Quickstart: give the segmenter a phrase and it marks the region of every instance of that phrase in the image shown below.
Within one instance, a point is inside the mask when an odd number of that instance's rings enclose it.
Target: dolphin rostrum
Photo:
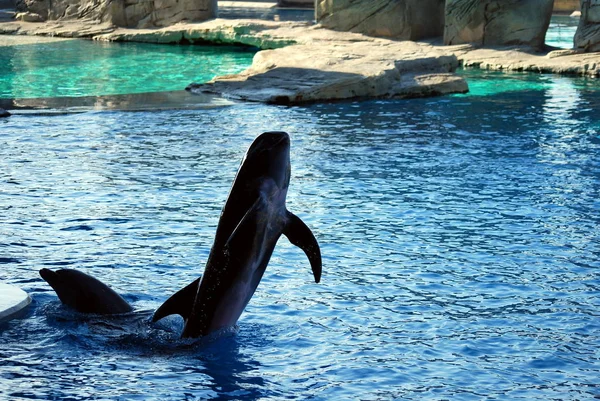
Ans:
[[[182,337],[198,337],[235,324],[254,293],[264,273],[278,239],[282,234],[306,253],[310,262],[315,281],[320,282],[322,266],[320,248],[313,234],[303,221],[286,209],[286,198],[290,177],[290,138],[286,132],[266,132],[257,137],[248,150],[241,164],[220,217],[213,245],[202,277],[196,280],[170,297],[154,314],[153,322],[172,314],[180,314],[185,320]]]
[[[62,303],[82,313],[111,314],[119,314],[131,312],[133,309],[124,299],[109,287],[93,277],[79,271],[71,269],[62,269],[55,271],[43,268],[39,272],[42,278],[54,289]]]

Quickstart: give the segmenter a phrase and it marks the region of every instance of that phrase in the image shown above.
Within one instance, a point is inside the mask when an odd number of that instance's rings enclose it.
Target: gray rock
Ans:
[[[123,27],[137,27],[141,28],[167,26],[183,20],[203,21],[216,17],[217,9],[217,0],[84,0],[18,0],[17,7],[20,12],[39,14],[43,20],[81,20],[101,22]]]
[[[3,118],[11,116],[11,115],[12,114],[7,111],[1,108],[0,109],[0,118]]]
[[[20,13],[30,13],[37,14],[41,16],[43,20],[47,20],[50,8],[50,0],[16,0],[16,10]]]
[[[575,11],[580,9],[580,0],[554,0],[554,7],[553,12],[556,13],[570,14]]]
[[[581,16],[577,31],[574,38],[574,47],[578,49],[582,49],[587,52],[596,52],[600,51],[600,0],[581,0]]]
[[[453,93],[463,93],[469,91],[465,80],[453,73],[458,65],[455,55],[445,55],[429,46],[413,42],[377,41],[337,42],[318,46],[314,44],[289,46],[281,49],[267,50],[257,53],[250,68],[240,74],[218,77],[206,84],[190,85],[187,89],[202,93],[215,93],[231,99],[279,104],[297,104],[337,100],[373,98],[403,98],[432,96]]]
[[[553,0],[447,0],[446,5],[444,43],[448,45],[471,43],[484,46],[524,45],[539,49],[544,46],[545,35],[549,25],[553,7]]]
[[[474,48],[470,45],[462,45],[458,46],[445,46],[438,50],[444,49],[457,57],[461,65],[466,68],[472,67],[489,70],[508,71],[526,71],[538,73],[546,73],[595,77],[600,77],[600,55],[596,53],[586,53],[575,51],[554,51],[547,54],[543,53],[524,52],[513,48],[506,49],[490,48]]]
[[[442,36],[444,25],[444,0],[371,0],[367,1],[353,0],[317,0],[316,9],[316,19],[323,27],[336,30],[362,33],[373,36],[390,37],[406,40],[416,40]]]
[[[45,20],[40,14],[29,12],[20,12],[15,15],[15,19],[25,22],[42,22]]]

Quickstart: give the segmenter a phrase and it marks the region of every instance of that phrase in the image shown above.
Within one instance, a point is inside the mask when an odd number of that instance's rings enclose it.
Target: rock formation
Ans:
[[[600,0],[581,0],[581,13],[582,13],[576,34],[575,33],[574,44],[575,48],[583,50],[587,52],[596,52],[600,51]]]
[[[154,27],[167,26],[183,20],[203,21],[215,17],[217,12],[217,0],[17,0],[17,10],[29,14],[38,14],[45,20],[89,20],[108,23],[122,27]]]
[[[317,0],[316,9],[316,19],[323,27],[336,30],[356,32],[374,36],[390,37],[405,40],[416,40],[441,36],[443,32],[444,20],[444,0],[371,0],[367,1],[355,0]]]
[[[25,22],[43,22],[47,19],[45,18],[39,14],[31,12],[19,12],[13,17],[17,20]]]
[[[187,89],[201,93],[213,93],[231,99],[289,105],[324,101],[375,98],[404,98],[425,97],[453,93],[463,93],[469,91],[465,80],[453,73],[458,65],[457,57],[444,54],[427,45],[406,41],[389,41],[381,39],[372,41],[341,42],[337,41],[319,45],[314,43],[303,45],[299,44],[278,49],[261,51],[255,55],[252,66],[240,74],[219,77],[205,84],[192,84]]]
[[[546,32],[548,28],[553,8],[554,0],[447,0],[446,7],[444,38],[444,43],[448,45],[471,43],[484,46],[524,45],[539,49],[543,47]]]
[[[553,12],[558,13],[571,14],[572,12],[580,10],[580,0],[554,0],[554,7]]]

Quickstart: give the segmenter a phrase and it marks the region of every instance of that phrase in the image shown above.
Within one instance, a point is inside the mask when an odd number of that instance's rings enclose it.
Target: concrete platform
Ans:
[[[9,320],[29,305],[31,301],[31,299],[28,294],[16,287],[8,284],[0,283],[0,321],[4,321]]]

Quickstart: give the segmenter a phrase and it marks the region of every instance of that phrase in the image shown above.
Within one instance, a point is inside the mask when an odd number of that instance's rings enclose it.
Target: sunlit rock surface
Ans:
[[[218,77],[209,83],[189,86],[192,91],[213,93],[240,100],[282,104],[295,104],[311,102],[365,98],[422,97],[461,92],[466,92],[468,88],[465,81],[452,73],[458,65],[456,57],[438,52],[433,47],[410,42],[391,42],[383,41],[336,43],[331,46],[295,45],[279,49],[263,51],[257,54],[251,67],[243,73],[224,77]]]
[[[454,46],[438,48],[438,50],[444,49],[457,57],[461,65],[467,68],[475,68],[504,71],[525,71],[539,73],[549,73],[565,75],[574,75],[596,77],[600,77],[600,53],[586,53],[560,50],[547,53],[536,53],[517,48],[478,48],[471,45]]]
[[[553,0],[446,0],[446,6],[444,44],[451,45],[469,43],[486,46],[525,45],[538,49],[543,47],[545,35],[551,19],[553,7]]]
[[[575,48],[581,49],[587,52],[596,52],[600,51],[600,0],[581,0],[581,16],[577,31],[574,40]]]

